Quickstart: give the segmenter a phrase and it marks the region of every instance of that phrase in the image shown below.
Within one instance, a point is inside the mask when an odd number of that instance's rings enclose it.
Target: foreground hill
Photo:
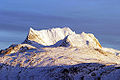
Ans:
[[[10,47],[0,51],[0,80],[101,80],[119,80],[120,76],[120,55],[120,51],[108,48],[104,48],[100,45],[99,41],[95,38],[93,34],[85,33],[77,34],[70,29],[68,28],[55,28],[47,30],[42,30],[38,31],[31,28],[30,29],[29,34],[24,42],[20,44],[14,44],[10,46]]]

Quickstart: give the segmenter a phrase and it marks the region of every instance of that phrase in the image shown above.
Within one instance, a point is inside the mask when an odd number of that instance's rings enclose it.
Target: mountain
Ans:
[[[35,30],[31,28],[29,32],[25,41],[20,44],[14,44],[4,50],[0,50],[0,80],[114,80],[118,80],[120,75],[120,51],[110,48],[106,48],[102,47],[98,40],[97,40],[93,34],[87,33],[82,32],[81,34],[77,34],[67,27],[63,28],[54,28],[46,30]]]

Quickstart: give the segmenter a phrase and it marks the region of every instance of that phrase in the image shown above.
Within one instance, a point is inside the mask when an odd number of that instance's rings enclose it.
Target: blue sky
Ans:
[[[12,11],[27,12],[38,13],[46,15],[60,16],[65,17],[79,18],[81,17],[96,18],[96,17],[99,18],[117,18],[119,16],[120,18],[120,13],[119,8],[120,10],[120,4],[119,6],[120,1],[118,0],[99,0],[101,1],[95,0],[23,0],[25,1],[21,0],[20,1],[16,0],[3,0],[1,1],[0,2],[0,10],[7,11]]]
[[[119,10],[120,8],[119,3],[120,1],[118,0],[99,0],[101,1],[95,0],[23,0],[25,1],[21,0],[19,1],[17,0],[4,0],[0,1],[0,9],[2,10],[13,11],[32,12],[39,13],[47,15],[61,16],[68,17],[80,17],[82,16],[91,17],[89,16],[94,17],[101,16],[105,17],[106,14],[106,17],[109,16],[119,16],[120,11]]]
[[[119,6],[120,1],[118,0],[99,0],[101,1],[95,0],[23,0],[25,1],[21,0],[19,1],[17,0],[4,0],[0,1],[0,16],[12,17],[18,17],[19,20],[19,13],[21,17],[22,16],[30,15],[27,17],[32,16],[33,19],[34,19],[33,17],[36,17],[37,14],[39,18],[42,16],[47,17],[49,17],[47,16],[60,19],[58,18],[64,18],[74,20],[74,22],[73,23],[77,21],[81,22],[81,23],[85,22],[85,24],[88,24],[92,22],[99,23],[100,25],[101,21],[103,24],[113,23],[113,25],[116,24],[118,24],[120,19],[120,4]],[[23,18],[25,19],[24,16]],[[1,18],[0,20],[2,21]]]

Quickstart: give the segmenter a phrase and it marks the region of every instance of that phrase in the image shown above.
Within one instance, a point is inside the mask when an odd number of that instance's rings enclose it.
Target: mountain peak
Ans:
[[[52,80],[57,80],[55,79],[62,80],[76,80],[80,79],[83,80],[96,79],[101,80],[99,79],[106,80],[112,80],[116,78],[115,80],[118,80],[120,75],[120,51],[108,48],[106,48],[102,47],[98,40],[97,40],[93,34],[82,32],[84,33],[78,34],[74,32],[69,28],[54,28],[46,30],[35,30],[31,28],[30,29],[29,34],[28,34],[26,39],[23,43],[19,44],[16,44],[12,45],[4,50],[0,50],[0,80],[7,80],[5,79],[12,80],[17,80],[15,79],[24,80]]]
[[[94,36],[93,34],[88,34],[83,32],[82,34],[77,34],[70,29],[71,28],[65,27],[63,28],[54,28],[46,30],[40,30],[38,31],[31,28],[30,29],[29,33],[25,41],[26,42],[30,42],[30,40],[32,44],[37,43],[43,46],[54,46],[52,47],[56,46],[60,46],[65,45],[65,46],[69,44],[69,46],[76,47],[81,47],[79,46],[84,47],[90,46],[93,47],[98,47],[102,48],[99,42]]]

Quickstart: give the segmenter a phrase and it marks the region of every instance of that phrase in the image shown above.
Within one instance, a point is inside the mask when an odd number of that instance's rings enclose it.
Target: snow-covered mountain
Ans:
[[[42,30],[38,31],[31,28],[27,37],[23,43],[19,44],[14,44],[10,46],[10,47],[0,51],[0,80],[101,80],[99,79],[106,80],[118,80],[120,75],[117,73],[120,73],[120,65],[119,67],[120,61],[120,51],[108,48],[103,48],[93,34],[87,33],[75,34],[77,33],[73,32],[70,28],[64,27],[66,28],[55,28],[47,30]]]

